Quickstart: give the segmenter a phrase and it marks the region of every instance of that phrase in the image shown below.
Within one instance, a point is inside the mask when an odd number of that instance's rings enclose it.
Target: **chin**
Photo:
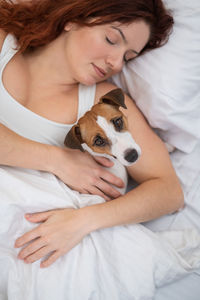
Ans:
[[[81,75],[83,74],[81,74],[78,76],[77,77],[78,80],[77,81],[82,84],[88,86],[94,85],[94,84],[102,82],[106,80],[108,78],[106,77],[102,78],[95,76],[95,75],[88,72],[86,75],[86,77],[84,73],[82,77]]]
[[[94,78],[90,77],[87,78],[80,78],[79,82],[84,85],[89,86],[90,86],[95,84],[99,81]]]

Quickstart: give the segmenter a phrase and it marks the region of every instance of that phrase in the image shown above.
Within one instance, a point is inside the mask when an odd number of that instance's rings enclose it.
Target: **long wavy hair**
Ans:
[[[74,22],[82,26],[92,26],[115,22],[119,22],[122,24],[128,24],[137,20],[143,20],[150,25],[151,33],[149,40],[142,52],[159,47],[166,43],[169,37],[173,24],[173,18],[170,13],[164,6],[161,0],[26,0],[24,1],[0,0],[0,28],[9,33],[14,34],[17,39],[21,53],[32,51],[36,48],[43,46],[55,39],[63,32],[65,25],[69,22]]]

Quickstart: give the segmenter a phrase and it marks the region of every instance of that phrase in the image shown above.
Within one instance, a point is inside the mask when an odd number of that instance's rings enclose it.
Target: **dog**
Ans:
[[[124,95],[121,89],[117,88],[102,96],[97,104],[96,104],[79,119],[76,125],[73,126],[66,136],[64,143],[66,147],[83,151],[87,151],[92,155],[96,155],[106,157],[110,159],[114,162],[114,166],[108,169],[109,171],[118,176],[124,181],[125,187],[121,189],[117,189],[124,195],[127,184],[127,173],[124,166],[130,166],[138,160],[141,154],[141,150],[138,144],[134,140],[131,134],[128,130],[127,120],[124,114],[121,112],[120,107],[127,108],[124,102]]]

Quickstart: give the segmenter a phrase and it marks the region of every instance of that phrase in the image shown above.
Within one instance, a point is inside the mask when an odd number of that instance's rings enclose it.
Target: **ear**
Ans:
[[[69,22],[65,24],[64,29],[64,30],[68,32],[69,31],[74,27],[74,23],[70,22]]]
[[[124,102],[124,95],[123,91],[119,88],[112,90],[108,93],[101,97],[99,103],[106,103],[108,104],[120,106],[126,109],[127,109],[127,108]]]
[[[65,138],[65,139],[64,143],[66,147],[74,149],[78,149],[84,152],[84,150],[82,146],[80,145],[83,143],[80,131],[80,129],[79,125],[74,125],[68,133]]]

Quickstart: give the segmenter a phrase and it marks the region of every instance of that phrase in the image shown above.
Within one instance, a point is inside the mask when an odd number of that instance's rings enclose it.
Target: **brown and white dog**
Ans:
[[[124,102],[124,95],[121,89],[115,89],[101,97],[99,102],[92,107],[90,111],[86,112],[84,116],[79,119],[78,123],[71,128],[65,139],[64,143],[68,148],[79,149],[82,151],[87,151],[91,154],[107,157],[113,161],[114,161],[114,167],[108,169],[121,178],[127,185],[127,175],[124,166],[129,166],[137,161],[141,153],[140,148],[134,140],[131,134],[128,130],[127,120],[123,113],[119,109],[120,107],[127,108]],[[124,189],[119,190],[124,193]]]

